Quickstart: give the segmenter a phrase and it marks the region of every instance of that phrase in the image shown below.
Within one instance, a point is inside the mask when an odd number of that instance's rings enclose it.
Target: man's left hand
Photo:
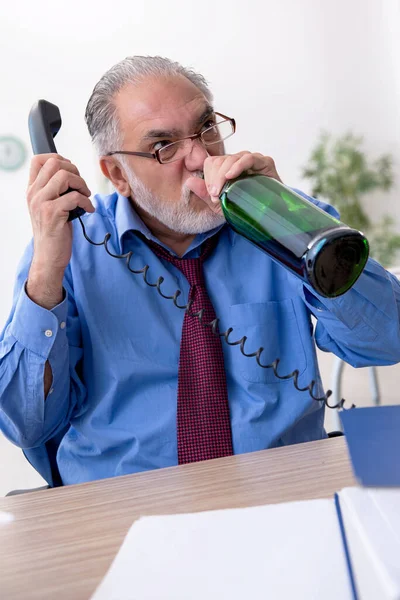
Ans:
[[[214,212],[221,213],[222,211],[219,199],[219,195],[225,183],[229,180],[235,179],[245,172],[251,174],[261,174],[281,181],[276,169],[274,161],[271,157],[265,156],[259,153],[251,153],[247,151],[243,151],[232,155],[214,156],[210,156],[206,158],[203,169],[204,173],[204,180],[197,177],[192,177],[187,180],[186,184],[193,192],[210,206]]]

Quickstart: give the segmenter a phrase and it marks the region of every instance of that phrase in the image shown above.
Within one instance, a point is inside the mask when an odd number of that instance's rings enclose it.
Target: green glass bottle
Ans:
[[[261,175],[245,175],[226,183],[220,194],[222,209],[227,221],[233,229],[270,255],[272,259],[283,265],[304,281],[312,286],[317,293],[325,297],[337,297],[349,290],[363,271],[369,254],[369,243],[362,233],[349,227],[281,183],[274,179]]]

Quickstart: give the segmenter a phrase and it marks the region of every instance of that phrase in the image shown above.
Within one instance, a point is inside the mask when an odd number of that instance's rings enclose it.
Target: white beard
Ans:
[[[189,203],[191,194],[191,190],[184,186],[182,192],[181,197],[178,203],[173,203],[164,200],[149,190],[132,172],[125,164],[124,168],[131,190],[132,198],[138,205],[143,210],[171,230],[183,234],[195,234],[207,232],[225,223],[225,219],[223,215],[216,214],[208,206],[202,212],[196,212],[189,207]],[[201,172],[192,173],[195,176],[200,176]]]

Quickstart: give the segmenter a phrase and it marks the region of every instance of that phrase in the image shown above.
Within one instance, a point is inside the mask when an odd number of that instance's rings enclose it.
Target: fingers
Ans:
[[[48,180],[49,174],[53,172],[56,166],[50,165],[43,176],[42,183],[48,179],[44,186],[34,185],[29,188],[27,196],[29,206],[34,202],[44,202],[59,199],[59,197],[70,189],[74,190],[88,197],[92,194],[91,193],[85,182],[76,172],[77,170],[74,166],[67,163],[68,170],[64,169],[56,170],[54,174]]]
[[[41,189],[45,187],[46,185],[52,178],[57,173],[63,171],[69,172],[79,176],[80,174],[76,166],[69,161],[59,159],[52,156],[52,157],[47,160],[38,173],[35,181],[31,185],[28,191],[28,193],[32,195],[36,193]]]
[[[205,201],[209,201],[209,194],[204,180],[198,177],[189,177],[185,183],[186,187],[188,188],[195,194],[200,198]]]
[[[211,199],[206,186],[205,181],[197,177],[191,177],[187,179],[187,180],[185,185],[211,208],[214,212],[218,214],[222,214],[221,204],[217,198],[217,202],[213,202]]]
[[[53,159],[63,161],[68,163],[72,162],[58,154],[52,153],[47,154],[42,154],[36,155],[32,158],[30,168],[30,172],[29,177],[28,186],[31,186],[35,181],[40,171],[47,161]]]
[[[87,212],[91,213],[95,211],[94,207],[87,196],[76,191],[71,191],[53,202],[45,204],[45,210],[48,210],[49,214],[53,214],[56,221],[61,214],[66,215],[72,210],[78,207],[83,208]]]
[[[78,207],[82,207],[87,212],[94,212],[94,208],[88,197],[75,191],[72,191],[54,201],[50,202],[44,202],[38,205],[32,206],[34,223],[40,223],[41,232],[54,232],[66,223],[70,211]]]
[[[208,156],[203,163],[204,181],[196,177],[190,177],[186,182],[186,186],[205,202],[213,211],[218,213],[222,212],[221,204],[219,197],[223,187],[227,181],[237,178],[244,173],[255,174],[261,174],[281,181],[276,169],[274,161],[271,157],[265,156],[259,153],[251,153],[248,151],[243,151],[232,155]]]
[[[232,167],[245,153],[243,152],[237,154],[213,157],[209,157],[205,160],[203,169],[204,171],[204,178],[211,198],[218,198],[221,190],[227,179],[226,175]]]
[[[27,196],[28,198],[28,204],[37,194],[41,194],[42,200],[54,200],[71,188],[89,197],[91,193],[84,180],[80,177],[79,170],[68,159],[56,154],[43,154],[36,156],[32,159]]]
[[[33,222],[51,224],[57,221],[64,222],[68,219],[68,212],[79,206],[87,212],[94,212],[94,208],[89,199],[91,192],[76,167],[68,159],[56,154],[45,154],[35,156],[31,163],[30,182],[27,195],[29,208]]]
[[[36,194],[29,204],[29,208],[32,215],[46,211],[53,211],[56,217],[60,217],[63,213],[68,212],[78,206],[82,207],[87,212],[95,212],[95,209],[88,196],[87,188],[85,187],[83,192],[75,189],[70,185],[66,184],[65,191],[71,187],[71,191],[60,196],[60,194],[55,194],[50,190],[43,189],[41,194]],[[53,181],[53,180],[46,185],[51,186]]]
[[[232,167],[226,175],[228,179],[232,179],[238,177],[246,171],[256,174],[258,173],[270,176],[277,175],[273,158],[264,156],[258,153],[245,153],[234,163]]]
[[[70,189],[71,189],[89,197],[91,192],[82,177],[68,171],[60,170],[59,169],[42,190],[44,197],[49,200],[53,200],[59,197]]]
[[[244,173],[255,174],[262,174],[276,179],[281,181],[272,158],[258,153],[252,153],[244,151],[233,155],[223,156],[211,156],[206,159],[204,163],[204,179],[212,201],[215,203],[219,203],[219,196],[224,185],[227,181],[238,177]]]

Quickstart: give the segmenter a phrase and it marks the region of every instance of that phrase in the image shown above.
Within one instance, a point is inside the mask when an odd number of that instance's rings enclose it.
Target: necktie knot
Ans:
[[[180,259],[176,260],[173,264],[179,269],[180,269],[187,279],[191,287],[198,286],[204,286],[203,261],[201,257],[193,259]]]
[[[203,263],[215,246],[216,236],[207,239],[203,246],[201,255],[197,258],[186,259],[172,256],[166,249],[151,240],[147,240],[148,245],[152,248],[155,254],[177,267],[186,277],[191,287],[205,285],[203,271]]]

